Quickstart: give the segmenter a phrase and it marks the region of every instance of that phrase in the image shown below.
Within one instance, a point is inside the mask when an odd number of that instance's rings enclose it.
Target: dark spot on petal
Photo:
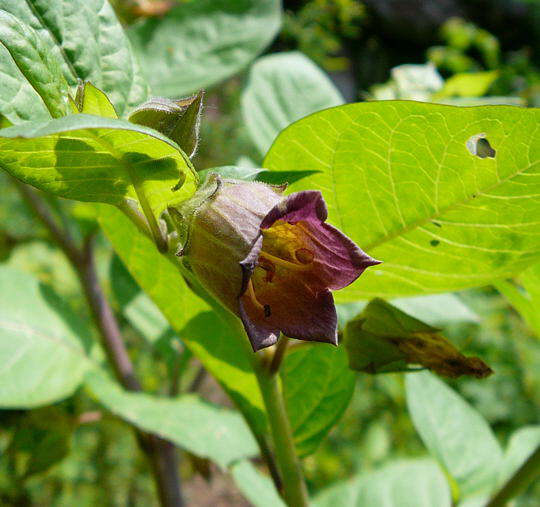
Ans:
[[[303,264],[308,264],[312,262],[313,262],[314,256],[313,252],[308,249],[304,248],[299,249],[295,251],[295,256],[298,261]]]
[[[478,157],[482,159],[487,158],[495,158],[496,150],[492,148],[488,140],[483,133],[472,136],[467,140],[466,145],[469,152],[473,155]]]
[[[440,241],[435,239],[430,241],[430,245],[434,247],[438,246],[440,243]]]
[[[270,305],[266,304],[264,306],[264,314],[266,318],[269,318],[271,315],[271,309]]]

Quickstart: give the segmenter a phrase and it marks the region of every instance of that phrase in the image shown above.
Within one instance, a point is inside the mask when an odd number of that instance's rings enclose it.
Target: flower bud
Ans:
[[[288,337],[337,344],[337,318],[331,290],[340,289],[350,284],[368,267],[380,263],[365,253],[337,229],[326,223],[327,209],[321,193],[316,191],[304,191],[282,196],[283,187],[274,187],[261,183],[222,179],[213,175],[191,200],[185,202],[179,210],[185,221],[185,243],[181,253],[185,258],[187,264],[207,290],[226,307],[241,318],[254,350],[270,346],[276,342],[281,332]]]
[[[199,139],[200,119],[202,109],[204,92],[201,90],[198,94],[187,98],[178,100],[156,97],[138,106],[129,116],[129,121],[155,129],[176,142],[187,155],[192,158],[197,149]]]

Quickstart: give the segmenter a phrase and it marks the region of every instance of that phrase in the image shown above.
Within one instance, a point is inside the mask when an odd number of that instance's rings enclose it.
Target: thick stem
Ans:
[[[270,374],[277,374],[280,368],[282,362],[286,354],[289,343],[289,339],[285,336],[281,336],[279,340],[269,365],[269,370]]]
[[[49,231],[52,237],[63,251],[73,266],[78,276],[101,339],[102,345],[118,380],[127,390],[140,391],[141,387],[123,341],[117,321],[99,282],[96,270],[91,238],[86,241],[84,246],[81,250],[69,233],[58,225],[47,204],[33,189],[15,180],[16,187],[29,206]],[[183,505],[181,493],[176,450],[173,444],[156,436],[134,428],[141,448],[148,457],[155,480],[161,505],[165,507],[179,507]]]
[[[528,487],[536,478],[540,476],[540,445],[529,457],[523,464],[488,503],[485,507],[504,507],[511,499],[515,497]]]
[[[279,377],[272,373],[260,362],[256,367],[256,374],[267,412],[273,440],[276,459],[282,481],[283,495],[285,501],[289,507],[308,507],[307,491],[300,463],[297,457],[291,428],[279,383]]]

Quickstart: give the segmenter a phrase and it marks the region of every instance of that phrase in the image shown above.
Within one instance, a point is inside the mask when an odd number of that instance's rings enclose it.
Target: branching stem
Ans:
[[[128,391],[141,391],[141,386],[137,378],[122,337],[118,323],[100,284],[96,270],[92,237],[87,237],[83,246],[79,247],[67,229],[59,226],[49,206],[36,191],[14,179],[14,183],[23,198],[49,232],[51,236],[67,257],[78,275],[85,296],[101,339],[102,345],[118,380]],[[181,494],[176,449],[172,443],[157,436],[134,428],[140,447],[147,456],[155,479],[161,505],[165,507],[179,507],[183,505]]]

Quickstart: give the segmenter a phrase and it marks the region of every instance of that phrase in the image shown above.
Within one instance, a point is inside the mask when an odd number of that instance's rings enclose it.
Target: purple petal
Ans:
[[[327,217],[327,208],[321,193],[317,191],[302,191],[290,195],[283,201],[274,206],[268,213],[261,224],[261,229],[269,229],[276,221],[281,220],[293,224],[299,224],[305,234],[308,249],[313,252],[316,266],[314,272],[320,279],[321,284],[330,289],[337,290],[346,287],[356,280],[368,266],[379,265],[380,261],[374,259],[361,250],[354,242],[333,226],[324,222]]]

